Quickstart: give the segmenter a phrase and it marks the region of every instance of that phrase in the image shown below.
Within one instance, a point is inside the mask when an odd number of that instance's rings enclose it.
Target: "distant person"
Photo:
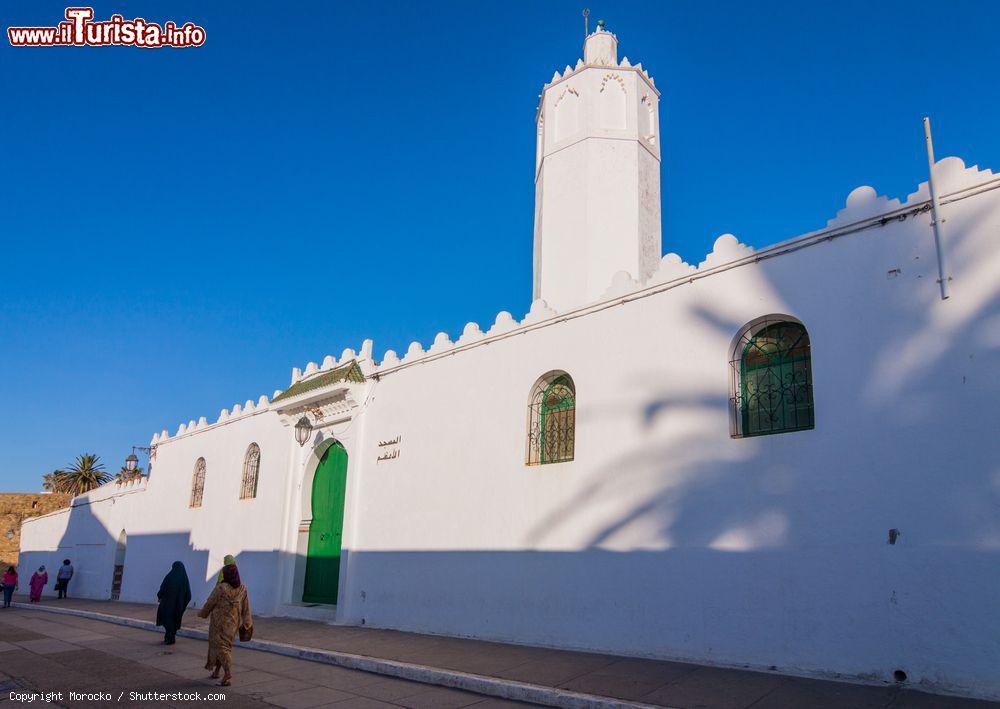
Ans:
[[[192,597],[189,581],[183,563],[175,560],[170,571],[164,578],[157,594],[159,601],[156,618],[156,624],[165,628],[164,644],[169,645],[175,644],[176,631],[181,627],[182,617]]]
[[[67,597],[67,591],[69,582],[74,574],[74,569],[69,559],[64,559],[63,564],[57,572],[57,578],[55,587],[58,592],[58,598],[62,599]]]
[[[8,608],[11,604],[11,597],[18,584],[18,575],[14,566],[9,566],[2,579],[3,601],[3,608]]]
[[[228,554],[224,556],[223,567],[236,564],[236,561],[233,555],[228,555]],[[223,572],[220,568],[220,571],[217,577],[216,585],[220,584],[224,579]]]
[[[230,686],[232,677],[232,645],[234,637],[242,629],[248,639],[252,631],[253,623],[246,587],[242,584],[235,563],[223,567],[223,581],[217,585],[199,612],[200,617],[210,617],[208,660],[205,667],[212,670],[211,678],[215,679],[219,677],[220,669],[224,672],[220,686]]]
[[[29,601],[35,603],[39,602],[44,587],[48,582],[48,576],[45,565],[42,565],[32,576],[29,582]]]

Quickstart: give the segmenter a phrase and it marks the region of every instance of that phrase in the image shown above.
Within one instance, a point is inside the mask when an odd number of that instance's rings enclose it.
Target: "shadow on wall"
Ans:
[[[664,370],[636,372],[621,354],[621,390],[629,396],[580,414],[582,432],[629,419],[645,441],[591,469],[585,486],[532,526],[531,546],[556,546],[575,530],[588,529],[580,544],[593,550],[570,559],[546,554],[528,563],[558,567],[602,600],[589,609],[554,603],[549,612],[590,610],[583,629],[574,630],[583,644],[615,642],[624,651],[633,641],[667,656],[711,657],[720,661],[835,668],[891,680],[893,662],[927,683],[1000,696],[1000,626],[997,566],[1000,561],[1000,419],[996,406],[1000,388],[1000,248],[986,248],[987,236],[1000,233],[1000,201],[989,195],[948,214],[947,246],[953,297],[939,301],[928,215],[918,223],[875,231],[848,248],[835,242],[759,264],[746,274],[747,293],[773,293],[808,329],[811,339],[816,429],[726,442],[718,429],[728,427],[728,344],[745,323],[745,307],[721,298],[700,300],[685,313],[695,333],[718,343],[718,387],[678,386],[678,365],[671,352],[664,352]],[[663,550],[613,554],[628,529],[658,541]],[[858,288],[824,293],[808,277],[821,271]],[[622,620],[632,617],[635,636],[622,637]],[[607,332],[610,342],[628,341],[628,333]],[[903,531],[890,544],[890,528]]]
[[[93,514],[91,504],[80,504],[69,509],[67,526],[55,551],[25,551],[20,554],[21,569],[27,572],[26,579],[41,565],[45,564],[50,581],[43,591],[43,597],[55,597],[56,574],[64,559],[70,559],[74,569],[74,576],[69,586],[69,596],[105,601],[112,598],[116,564],[124,558],[119,600],[143,603],[156,603],[159,585],[175,560],[184,563],[191,584],[194,605],[202,605],[214,587],[221,566],[210,564],[210,550],[194,548],[187,532],[147,534],[125,532],[127,539],[122,557],[120,546],[121,530],[116,533],[105,528],[104,523]],[[285,553],[273,551],[242,551],[236,555],[241,577],[250,591],[252,607],[269,612],[274,606],[277,581]]]
[[[728,391],[730,342],[747,321],[772,311],[748,313],[739,293],[697,301],[684,314],[700,344],[716,342],[718,384],[704,383],[701,360],[675,361],[664,351],[662,369],[636,371],[627,352],[615,351],[620,400],[579,405],[579,434],[629,426],[633,445],[612,455],[594,445],[600,463],[584,468],[586,483],[533,523],[520,551],[346,551],[348,607],[354,620],[372,625],[673,658],[851,674],[888,680],[897,668],[930,685],[1000,697],[1000,595],[1000,481],[996,402],[1000,396],[1000,252],[969,244],[969,226],[1000,224],[996,200],[980,198],[949,218],[948,245],[954,297],[946,303],[938,301],[930,230],[891,225],[850,242],[820,245],[732,272],[746,293],[772,293],[810,332],[816,429],[730,441]],[[121,599],[150,602],[174,559],[185,562],[198,604],[208,595],[218,569],[208,567],[208,550],[193,549],[187,534],[136,535],[129,533]],[[59,551],[24,553],[27,569],[70,557],[78,571],[71,594],[109,598],[118,530],[106,531],[85,507],[74,507]],[[238,562],[255,607],[275,608],[281,568],[291,568],[277,551],[239,553]],[[829,274],[826,282],[858,285],[824,293],[809,274]],[[602,347],[635,339],[635,333],[607,331]],[[631,538],[651,539],[650,548],[637,549]],[[895,268],[911,283],[886,277]],[[889,529],[903,531],[890,545]]]
[[[807,281],[816,264],[802,270],[801,282],[784,277],[785,294],[769,279],[755,288],[776,293],[784,302],[822,307],[825,326],[817,329],[806,308],[788,306],[811,334],[816,430],[747,438],[719,447],[719,428],[729,424],[728,344],[746,323],[729,315],[730,308],[701,301],[688,312],[693,324],[719,343],[719,386],[677,394],[677,378],[668,381],[661,372],[630,370],[622,356],[622,391],[630,393],[628,402],[578,411],[582,424],[599,425],[624,416],[648,436],[649,445],[636,446],[597,469],[585,489],[535,524],[529,536],[533,545],[541,544],[585,516],[592,520],[595,503],[622,497],[622,491],[655,485],[656,495],[593,530],[585,546],[600,547],[614,540],[616,531],[634,524],[653,525],[670,547],[745,551],[762,548],[800,548],[852,540],[885,545],[888,528],[909,520],[920,539],[956,548],[1000,550],[1000,518],[996,462],[1000,448],[997,438],[1000,355],[1000,250],[986,260],[965,245],[967,223],[1000,223],[1000,210],[984,201],[978,210],[949,220],[949,259],[956,297],[944,304],[936,298],[933,263],[904,264],[907,277],[925,279],[920,301],[879,302],[876,308],[906,310],[897,317],[870,319],[864,297],[875,295],[889,301],[902,297],[890,291],[857,294],[857,300],[830,302]],[[885,525],[869,530],[842,530],[847,506],[861,498],[884,515]],[[875,232],[869,269],[874,279],[896,265],[899,259],[880,253]],[[817,445],[826,455],[815,467],[840,470],[836,477],[817,477],[802,452],[815,453]],[[858,265],[828,261],[824,270],[842,269],[845,283]],[[820,254],[824,246],[782,258],[792,260]],[[648,394],[637,408],[632,393],[640,389]],[[664,352],[664,370],[675,366]],[[807,518],[796,516],[796,510],[811,510]],[[888,447],[883,439],[907,444]],[[756,269],[766,278],[766,262]],[[912,297],[914,288],[899,291]]]
[[[618,378],[616,398],[588,402],[579,379],[576,475],[587,478],[532,521],[521,551],[356,551],[350,558],[348,595],[368,625],[662,657],[892,680],[897,669],[926,686],[1000,698],[1000,583],[1000,438],[996,404],[1000,389],[1000,250],[986,245],[1000,230],[1000,201],[989,195],[973,199],[948,215],[947,246],[953,296],[939,301],[929,215],[806,249],[722,275],[733,290],[695,290],[674,300],[687,327],[675,332],[672,347],[717,354],[718,379],[705,378],[705,360],[664,349],[661,366],[641,372],[621,344],[641,341],[632,327],[663,327],[637,310],[636,319],[591,316],[606,327],[587,354],[616,365],[601,372]],[[802,320],[811,338],[816,429],[733,440],[729,438],[729,346],[743,326],[757,317],[783,312]],[[490,504],[485,498],[453,500],[450,505]],[[754,313],[752,304],[765,297],[773,304]],[[474,405],[488,410],[492,403],[480,395]],[[440,422],[443,441],[455,432]]]

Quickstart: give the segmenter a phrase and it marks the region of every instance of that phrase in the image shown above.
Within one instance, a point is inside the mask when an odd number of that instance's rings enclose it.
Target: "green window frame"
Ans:
[[[527,465],[540,465],[572,461],[575,453],[575,417],[576,397],[575,386],[571,377],[564,372],[553,372],[539,379],[533,389],[529,404],[529,420]]]
[[[733,375],[733,389],[732,404],[734,437],[748,437],[814,429],[815,417],[811,368],[811,347],[808,333],[802,324],[791,320],[766,318],[744,329],[738,341],[731,364]]]

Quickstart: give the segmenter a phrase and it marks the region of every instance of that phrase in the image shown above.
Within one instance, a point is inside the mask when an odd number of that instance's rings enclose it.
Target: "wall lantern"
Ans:
[[[313,429],[312,424],[306,416],[302,416],[295,425],[295,437],[300,446],[304,446],[309,439]]]
[[[132,473],[136,471],[138,467],[139,459],[136,454],[136,450],[142,452],[148,456],[151,462],[155,456],[155,446],[147,448],[140,446],[132,446],[132,451],[125,460],[125,469],[128,473]]]

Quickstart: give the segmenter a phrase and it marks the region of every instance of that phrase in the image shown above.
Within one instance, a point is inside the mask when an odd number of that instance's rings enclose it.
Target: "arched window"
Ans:
[[[193,475],[190,502],[190,508],[198,508],[202,506],[206,472],[206,463],[203,457],[197,460],[195,466]]]
[[[247,450],[244,460],[240,499],[251,499],[256,497],[258,480],[260,465],[260,451],[259,446],[255,443],[251,443]]]
[[[575,388],[572,378],[564,372],[556,371],[545,375],[538,380],[532,390],[529,405],[529,418],[527,464],[532,465],[555,463],[573,460],[575,443]]]
[[[801,323],[778,316],[769,316],[753,322],[742,330],[736,341],[731,360],[732,380],[732,436],[737,437],[755,436],[810,429],[814,428],[814,410],[811,371],[810,341],[807,331]]]

